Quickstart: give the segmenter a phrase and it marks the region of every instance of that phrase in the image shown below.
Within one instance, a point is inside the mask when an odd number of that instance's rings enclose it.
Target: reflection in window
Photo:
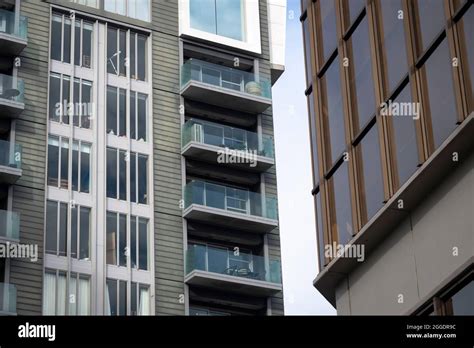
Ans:
[[[351,85],[355,89],[357,105],[358,125],[361,130],[375,112],[375,105],[374,86],[372,74],[372,68],[370,50],[370,44],[367,19],[366,15],[351,37],[349,43],[352,47],[354,64],[349,65],[353,67],[353,80],[351,81]]]
[[[352,24],[357,18],[365,6],[365,0],[346,0],[347,2],[347,7],[349,14],[349,23]]]
[[[347,244],[352,237],[353,233],[350,186],[349,185],[349,180],[348,163],[344,161],[343,162],[333,175],[333,176],[330,180],[334,194],[334,209],[333,213],[332,230],[338,235],[338,244]]]
[[[126,151],[111,148],[107,148],[107,197],[122,200],[127,200],[126,190],[127,170],[126,162],[127,158]]]
[[[91,224],[90,217],[91,212],[90,208],[75,206],[71,207],[71,257],[76,259],[83,260],[90,260],[90,228]]]
[[[428,86],[429,106],[430,110],[435,148],[438,148],[456,127],[457,119],[457,112],[455,102],[454,88],[452,72],[452,67],[447,39],[444,40],[428,59],[425,64],[427,82]]]
[[[118,315],[122,316],[127,315],[127,283],[126,281],[111,279],[107,279],[106,284],[107,284],[105,306],[105,315],[117,316]]]
[[[107,69],[108,73],[120,76],[126,76],[127,74],[125,61],[127,56],[126,45],[126,31],[124,30],[109,27],[107,31]]]
[[[69,116],[73,114],[74,108],[70,108],[70,96],[71,80],[70,76],[52,73],[50,75],[49,109],[49,117],[51,121],[60,122],[60,123],[69,124]]]
[[[106,235],[106,262],[108,264],[126,267],[128,262],[126,260],[127,256],[127,215],[111,212],[107,212]]]
[[[104,0],[104,9],[107,11],[112,12],[117,14],[144,21],[150,21],[150,0]]]
[[[61,256],[67,256],[67,247],[68,211],[68,204],[47,200],[46,221],[46,253]]]
[[[92,82],[85,80],[76,78],[74,79],[73,94],[73,102],[74,108],[72,112],[73,121],[73,125],[80,128],[90,129],[91,123],[91,118],[93,114],[92,93]]]
[[[467,284],[455,294],[451,298],[451,299],[447,301],[448,309],[451,305],[452,310],[450,312],[454,315],[474,315],[474,281],[472,281]]]
[[[75,37],[74,64],[81,67],[90,68],[92,67],[92,54],[93,32],[93,24],[89,22],[83,20],[79,18],[76,18],[75,23]]]
[[[422,43],[420,49],[424,52],[429,46],[440,32],[444,29],[445,18],[444,9],[444,0],[418,0],[418,17],[421,34]]]
[[[90,177],[91,145],[86,143],[73,140],[73,149],[72,158],[73,156],[72,167],[73,172],[72,175],[72,189],[79,192],[88,193],[90,192]]]
[[[323,100],[323,115],[326,122],[328,122],[329,128],[331,163],[334,163],[337,158],[341,155],[345,148],[345,134],[344,121],[343,106],[341,90],[339,60],[337,57],[332,63],[326,72],[322,80],[321,93]]]
[[[147,103],[148,95],[131,91],[130,98],[130,137],[135,140],[142,141],[147,141]]]
[[[63,16],[59,14],[53,14],[51,22],[51,46],[50,55],[52,60],[62,61],[62,34]]]
[[[63,138],[52,136],[48,138],[48,185],[57,187],[65,189],[68,189],[69,181],[68,175],[69,165],[69,141],[67,138]]]
[[[237,40],[244,41],[244,20],[243,16],[244,11],[243,7],[245,3],[241,0],[190,0],[190,24],[192,28],[203,31]]]
[[[461,38],[463,38],[466,43],[465,48],[467,57],[467,61],[463,64],[468,64],[464,68],[463,74],[465,75],[465,80],[470,79],[471,93],[474,89],[474,6],[471,5],[469,9],[464,15],[461,20],[459,25]],[[473,112],[472,108],[468,113]],[[467,84],[470,82],[466,82]],[[467,69],[469,72],[468,74]]]
[[[115,87],[109,86],[107,88],[107,133],[112,135],[123,136],[127,136],[126,121],[127,105],[126,96],[127,90]]]
[[[322,24],[321,33],[322,31],[322,38],[323,56],[325,62],[337,47],[337,34],[336,17],[336,13],[334,5],[335,4],[334,0],[320,0],[320,8]]]
[[[132,216],[131,219],[131,239],[130,243],[131,257],[131,267],[135,269],[148,270],[148,219]]]
[[[416,171],[419,160],[418,159],[418,154],[416,133],[415,122],[413,118],[418,116],[412,115],[395,115],[391,117],[394,131],[395,148],[395,152],[399,181],[399,187],[403,185],[411,176]],[[411,84],[407,84],[394,101],[398,105],[410,105],[406,103],[412,103],[410,85]]]
[[[381,1],[380,3],[382,15],[383,31],[383,42],[382,42],[384,49],[385,66],[388,76],[388,90],[389,94],[394,91],[395,87],[399,84],[402,79],[408,72],[408,68],[404,28],[404,24],[403,19],[400,18],[399,13],[402,9],[402,0],[390,0],[388,1]]]
[[[149,285],[143,285],[138,283],[132,282],[131,285],[131,316],[140,315],[150,315],[150,300]]]
[[[378,128],[376,122],[364,137],[358,146],[360,149],[359,155],[361,156],[361,166],[362,172],[361,176],[364,181],[364,186],[365,190],[362,194],[365,199],[365,204],[367,211],[367,220],[368,222],[384,204],[384,190],[382,173],[380,147],[378,133]]]

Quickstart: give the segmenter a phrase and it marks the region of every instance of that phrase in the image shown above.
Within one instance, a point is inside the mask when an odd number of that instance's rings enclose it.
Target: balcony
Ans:
[[[260,140],[257,133],[250,132],[242,129],[221,125],[215,123],[191,120],[183,125],[182,136],[182,155],[189,158],[212,163],[216,163],[235,168],[257,172],[264,172],[274,165],[274,153],[273,138],[264,135]]]
[[[207,245],[195,244],[191,244],[186,253],[186,271],[185,282],[189,285],[199,286],[227,292],[231,292],[246,295],[262,296],[263,297],[270,296],[282,290],[281,277],[281,268],[279,260],[267,260],[263,257],[241,252],[237,256],[234,251],[226,248],[212,247]]]
[[[184,187],[184,208],[183,217],[187,219],[215,225],[227,227],[231,226],[235,229],[262,234],[269,232],[278,226],[278,219],[277,202],[276,198],[270,197],[266,197],[258,193],[248,191],[201,181],[192,181]]]
[[[0,315],[16,315],[16,305],[17,293],[15,285],[4,283],[0,283]]]
[[[236,69],[231,68],[194,59],[190,59],[182,66],[181,73],[181,96],[194,100],[218,106],[256,114],[261,113],[271,106],[271,85],[270,81],[262,78],[258,78],[255,74]]]
[[[2,54],[9,54],[13,56],[19,55],[27,45],[27,36],[28,22],[26,17],[22,16],[19,17],[19,23],[16,23],[15,16],[15,12],[3,10],[0,10],[0,47],[2,47]]]
[[[0,74],[0,118],[17,118],[25,108],[24,101],[24,83],[22,79],[16,78],[6,75]]]
[[[18,243],[19,241],[20,222],[20,218],[19,214],[11,211],[0,210],[0,243],[5,242],[9,242]]]
[[[0,140],[0,183],[13,184],[21,177],[22,173],[21,165],[22,153],[22,149],[20,145],[5,141]]]

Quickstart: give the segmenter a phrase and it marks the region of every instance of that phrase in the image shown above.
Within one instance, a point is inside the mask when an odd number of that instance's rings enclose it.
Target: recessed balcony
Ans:
[[[272,260],[259,256],[218,247],[212,247],[208,245],[198,244],[190,244],[186,253],[186,271],[185,282],[189,285],[199,286],[222,291],[246,295],[259,296],[263,297],[270,296],[282,290],[281,273],[281,266],[279,260]]]
[[[0,74],[0,118],[17,118],[23,111],[25,107],[24,102],[24,83],[22,79],[14,77],[7,75]]]
[[[18,144],[0,140],[0,183],[13,184],[21,177],[22,173],[21,165],[22,157],[22,147]]]
[[[7,242],[18,243],[19,241],[20,222],[20,218],[19,214],[11,211],[0,210],[0,243]]]
[[[277,199],[272,197],[266,197],[258,193],[212,183],[199,181],[191,181],[184,187],[184,208],[183,217],[190,220],[227,227],[231,226],[234,229],[262,234],[267,233],[274,229],[278,226],[278,218]]]
[[[182,155],[188,158],[240,169],[256,172],[264,172],[274,165],[274,153],[273,138],[266,136],[259,137],[257,133],[250,132],[242,129],[226,126],[215,123],[194,120],[190,120],[184,124],[182,131]]]
[[[16,311],[17,293],[16,288],[14,285],[6,283],[0,283],[0,315],[16,315]]]
[[[195,59],[190,59],[182,66],[181,73],[181,95],[184,97],[209,104],[256,114],[261,113],[272,105],[271,96],[271,84],[269,80],[259,77],[252,73]]]
[[[19,16],[19,21],[17,22],[15,18],[16,17],[16,13],[12,11],[0,10],[0,47],[2,47],[2,54],[4,55],[8,54],[14,56],[19,55],[27,45],[27,38],[28,22],[27,18],[23,16]]]

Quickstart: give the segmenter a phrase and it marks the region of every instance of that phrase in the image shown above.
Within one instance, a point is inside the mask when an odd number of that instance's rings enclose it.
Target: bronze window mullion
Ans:
[[[393,184],[391,176],[392,170],[390,163],[390,142],[385,118],[381,117],[379,111],[380,108],[378,106],[382,104],[384,100],[384,85],[382,81],[385,81],[387,76],[383,70],[383,66],[379,65],[378,54],[381,49],[380,40],[377,34],[380,28],[380,24],[377,18],[380,18],[380,11],[378,11],[375,2],[371,2],[367,7],[366,15],[367,15],[369,30],[369,39],[371,50],[371,58],[373,82],[375,90],[376,118],[376,125],[378,128],[379,144],[380,148],[383,184],[384,188],[384,200],[386,203],[393,193]]]
[[[458,60],[458,66],[456,67],[452,66],[453,70],[456,104],[458,112],[458,122],[461,123],[469,114],[469,94],[469,88],[466,87],[470,83],[466,83],[464,76],[468,76],[469,71],[467,57],[465,56],[461,46],[461,41],[464,45],[466,40],[460,40],[459,32],[459,26],[454,22],[453,18],[456,13],[453,2],[445,0],[445,11],[446,15],[449,19],[447,27],[447,35],[451,56]],[[468,67],[467,69],[464,69],[464,65]]]
[[[411,84],[413,102],[418,102],[420,106],[420,117],[416,125],[416,129],[418,146],[419,151],[420,165],[426,161],[434,147],[434,143],[431,124],[431,119],[427,116],[430,114],[428,101],[426,95],[423,91],[427,92],[427,84],[423,68],[419,69],[416,68],[416,63],[418,59],[418,50],[421,40],[421,33],[418,28],[420,27],[418,23],[418,9],[416,0],[404,0],[404,9],[406,17],[405,25],[407,44],[407,50],[409,57],[409,72]]]
[[[357,123],[352,115],[352,111],[356,109],[354,103],[355,97],[350,88],[350,77],[354,75],[354,69],[352,49],[343,38],[345,30],[345,25],[346,21],[344,8],[346,4],[343,0],[336,0],[336,15],[338,43],[338,53],[340,57],[339,61],[341,85],[341,93],[343,104],[343,114],[344,116],[346,152],[348,157],[348,168],[351,203],[353,235],[357,234],[361,227],[359,195],[359,182],[362,181],[357,173],[357,169],[355,159],[355,153],[351,144],[355,131],[353,125]]]

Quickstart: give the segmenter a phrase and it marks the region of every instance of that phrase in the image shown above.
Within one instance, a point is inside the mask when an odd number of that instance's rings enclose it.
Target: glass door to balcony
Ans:
[[[227,210],[241,213],[246,214],[250,214],[249,207],[249,196],[248,191],[238,189],[230,188],[226,188],[226,202]]]

